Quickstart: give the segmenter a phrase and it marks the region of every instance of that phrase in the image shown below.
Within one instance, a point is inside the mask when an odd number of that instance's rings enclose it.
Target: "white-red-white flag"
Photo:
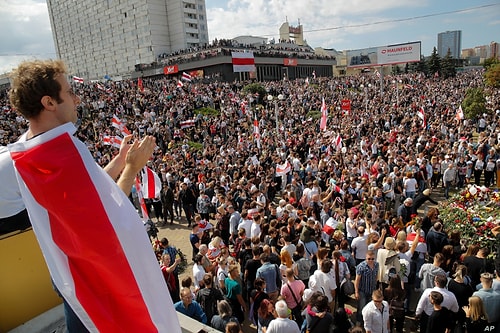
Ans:
[[[193,119],[188,119],[190,120],[181,121],[180,124],[181,129],[184,129],[195,126],[195,120]]]
[[[102,141],[104,145],[110,145],[117,148],[120,148],[123,140],[121,137],[117,136],[108,136],[106,135],[102,137]]]
[[[145,166],[142,171],[142,194],[145,199],[155,198],[159,198],[162,186],[161,180],[156,172],[149,168],[150,167]]]
[[[178,88],[180,88],[184,86],[184,83],[180,80],[178,80],[177,85]]]
[[[275,173],[276,171],[276,176],[282,176],[286,174],[291,171],[291,165],[289,161],[288,160],[284,162],[286,163],[280,164],[282,165],[278,164],[277,163]]]
[[[309,79],[307,76],[305,80],[306,86],[310,85],[309,84]]]
[[[377,77],[378,78],[382,77],[381,76],[380,72],[377,72],[379,71],[375,69],[374,73]]]
[[[315,80],[316,78],[316,74],[315,70],[313,70],[312,75]]]
[[[135,209],[124,193],[102,168],[97,164],[84,143],[72,136],[76,130],[73,124],[67,123],[29,140],[8,145],[20,190],[39,244],[55,285],[88,330],[92,332],[182,332],[166,285],[142,222]]]
[[[464,119],[464,115],[461,105],[459,105],[459,107],[456,113],[456,119],[460,121],[460,120]]]
[[[72,78],[74,82],[80,83],[84,83],[84,79],[76,76],[73,76]]]
[[[422,106],[417,113],[418,117],[422,120],[422,128],[426,128],[427,126],[425,115],[425,112]]]
[[[342,142],[343,142],[342,138],[339,133],[334,140],[334,142],[333,142],[335,146],[336,150],[340,150],[342,147]]]
[[[124,122],[121,120],[115,115],[113,115],[112,120],[112,126],[120,130],[121,134],[124,136],[130,135],[131,133],[127,128]]]
[[[257,144],[257,146],[259,149],[261,148],[260,137],[259,123],[255,115],[254,122],[254,130],[253,134]]]
[[[182,75],[182,79],[186,81],[191,82],[192,80],[192,76],[189,74],[185,72],[183,72]]]
[[[253,52],[231,52],[232,56],[233,72],[253,72],[256,70],[255,65],[255,61]]]
[[[142,214],[142,218],[144,223],[148,221],[149,220],[149,216],[144,198],[142,188],[140,182],[139,177],[136,176],[135,181],[135,186],[136,192],[138,196],[138,199]]]
[[[327,117],[328,117],[326,104],[324,98],[322,100],[321,111],[320,130],[324,131],[326,130],[327,122]]]

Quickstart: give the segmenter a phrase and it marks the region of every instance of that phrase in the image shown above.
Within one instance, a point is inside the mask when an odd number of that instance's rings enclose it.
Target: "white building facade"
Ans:
[[[70,74],[89,79],[100,79],[106,76],[113,77],[125,75],[135,70],[136,64],[149,64],[155,62],[159,56],[190,48],[202,47],[208,44],[208,33],[205,0],[47,0],[48,8],[57,55],[67,63]]]

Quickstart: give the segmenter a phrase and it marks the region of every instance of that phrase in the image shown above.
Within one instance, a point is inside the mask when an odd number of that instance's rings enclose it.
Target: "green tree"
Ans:
[[[500,88],[500,63],[496,63],[488,67],[487,71],[485,73],[485,79],[486,85],[487,85],[494,88]]]
[[[483,67],[487,70],[492,66],[500,63],[500,60],[496,58],[492,57],[489,58],[484,60],[483,65]]]
[[[486,99],[483,90],[480,88],[469,88],[466,93],[466,95],[462,103],[463,109],[464,114],[466,118],[471,119],[483,114],[490,112],[485,108],[486,103]]]
[[[448,49],[448,51],[445,57],[441,59],[440,65],[441,67],[441,72],[442,76],[444,79],[457,76],[456,75],[456,69],[455,67],[453,58],[452,58],[450,49]]]
[[[428,61],[429,76],[430,75],[435,75],[435,73],[440,73],[441,71],[441,67],[440,58],[437,52],[437,51],[436,47],[434,47],[431,55]]]
[[[257,98],[258,102],[258,103],[262,103],[262,99],[264,98],[267,93],[266,90],[261,84],[257,83],[251,83],[242,88],[242,93],[246,95],[250,94],[254,95]],[[258,97],[256,96],[255,95],[258,94]]]

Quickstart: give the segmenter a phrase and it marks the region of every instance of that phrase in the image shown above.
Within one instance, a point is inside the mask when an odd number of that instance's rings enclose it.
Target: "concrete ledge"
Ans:
[[[66,332],[63,304],[61,304],[21,325],[8,332],[10,333],[62,333]],[[220,331],[214,329],[178,312],[177,315],[183,333],[197,333],[202,330],[208,333],[220,333]]]

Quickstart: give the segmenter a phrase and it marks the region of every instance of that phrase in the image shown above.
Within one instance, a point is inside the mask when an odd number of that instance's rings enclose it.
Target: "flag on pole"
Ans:
[[[184,86],[183,82],[180,80],[178,80],[177,84],[177,88],[180,88]]]
[[[76,76],[73,76],[72,78],[74,82],[80,83],[84,83],[84,79]]]
[[[464,115],[461,105],[459,105],[459,107],[456,113],[456,116],[455,116],[458,121],[462,120],[463,118],[464,120]]]
[[[305,80],[306,86],[310,85],[309,84],[309,79],[307,76]]]
[[[149,220],[149,214],[148,214],[146,205],[144,199],[142,190],[139,179],[136,175],[135,184],[135,186],[136,192],[138,196],[138,200],[141,208],[143,222],[145,222]]]
[[[277,163],[275,173],[276,171],[276,176],[282,176],[286,174],[291,171],[291,165],[289,161],[287,160],[286,162],[280,165],[279,163],[278,165]]]
[[[130,135],[131,133],[127,128],[124,122],[123,122],[115,115],[113,115],[112,122],[112,126],[120,130],[122,135],[125,136]]]
[[[420,119],[421,117],[422,123],[422,128],[424,128],[424,130],[427,126],[425,115],[425,113],[423,107],[421,107],[418,112],[418,114],[417,114]]]
[[[94,332],[182,332],[167,288],[143,225],[135,209],[123,192],[102,168],[98,166],[85,144],[73,136],[76,130],[73,124],[67,123],[24,142],[17,142],[8,146],[13,162],[20,191],[27,209],[31,222],[54,284],[89,331]]]
[[[142,171],[142,192],[145,199],[155,198],[159,198],[162,186],[161,180],[156,172],[149,168],[150,167],[145,166]]]
[[[326,130],[327,120],[327,109],[325,101],[323,96],[321,110],[320,131],[321,130],[325,131]]]
[[[254,132],[253,134],[257,144],[257,146],[260,150],[261,146],[260,141],[260,136],[259,123],[255,114],[254,123]]]
[[[253,52],[231,52],[232,56],[233,72],[253,72],[256,70],[255,65],[255,61]]]
[[[182,79],[186,81],[191,82],[192,80],[192,76],[189,74],[185,72],[183,72],[182,75]]]
[[[339,133],[334,140],[334,142],[333,142],[335,146],[336,150],[340,150],[342,147],[343,140],[342,139]]]

